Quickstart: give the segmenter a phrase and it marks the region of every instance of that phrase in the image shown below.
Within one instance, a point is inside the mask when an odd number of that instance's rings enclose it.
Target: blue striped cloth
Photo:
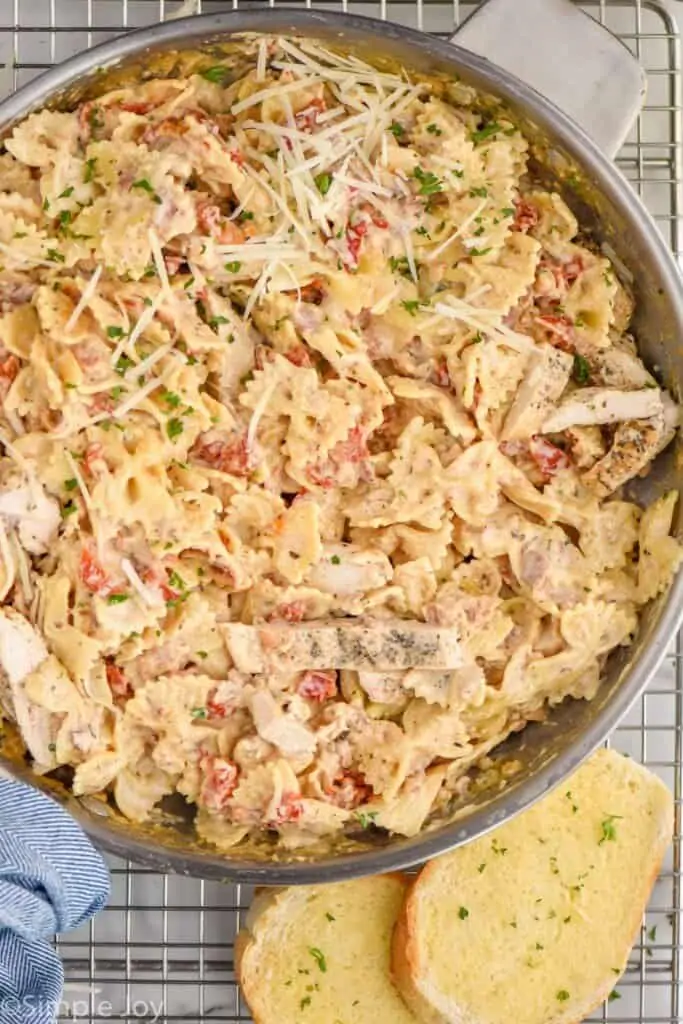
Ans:
[[[109,894],[109,876],[104,862],[74,820],[52,800],[28,786],[0,779],[0,1024],[50,1024],[55,1018],[62,991],[63,967],[50,942],[54,934],[79,927],[106,905]]]

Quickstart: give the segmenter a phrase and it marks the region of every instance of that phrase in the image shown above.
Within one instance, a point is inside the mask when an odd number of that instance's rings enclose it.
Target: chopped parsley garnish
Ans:
[[[430,238],[429,232],[425,226],[421,226],[416,229],[416,233],[421,236],[425,237]]]
[[[118,339],[122,338],[125,334],[124,329],[118,326],[112,325],[106,327],[106,331],[107,337],[111,339]]]
[[[480,249],[472,247],[468,251],[469,256],[482,256],[487,254],[491,252],[491,247]]]
[[[203,650],[201,650],[196,652],[198,656],[202,659],[206,659],[208,656],[208,652]]]
[[[110,390],[110,394],[111,398],[116,401],[120,398],[124,390],[122,386],[116,386]]]
[[[356,812],[356,816],[362,828],[367,828],[374,823],[378,812]]]
[[[240,270],[241,266],[241,261],[231,261],[225,263],[224,266],[225,270],[230,273],[236,273]]]
[[[243,210],[240,214],[238,218],[241,221],[249,221],[254,219],[254,213],[250,211]]]
[[[621,994],[616,990],[612,990],[608,997],[608,1002],[610,1003],[617,1000],[621,998]]]
[[[330,173],[326,172],[316,175],[314,179],[317,188],[321,195],[326,195],[331,188],[333,177]]]
[[[401,303],[402,307],[412,316],[416,316],[415,315],[421,304],[419,300],[403,300]]]
[[[200,73],[203,78],[213,83],[222,83],[226,76],[228,70],[226,66],[220,65],[216,65],[202,71]]]
[[[472,187],[469,192],[469,197],[475,197],[484,198],[488,197],[488,189],[484,186],[479,186],[477,187]]]
[[[419,194],[425,196],[431,196],[440,192],[443,190],[443,182],[435,175],[429,171],[424,171],[419,165],[414,168],[413,177],[420,182]]]
[[[48,743],[48,748],[49,752],[53,753],[56,752],[56,744],[54,743],[50,743],[49,745]]]
[[[107,603],[110,605],[115,605],[123,603],[129,599],[129,595],[124,593],[113,593],[107,596]]]
[[[64,481],[64,486],[67,491],[73,491],[78,487],[76,478],[71,478]]]
[[[616,815],[608,815],[601,823],[601,837],[598,844],[601,845],[606,841],[616,841],[617,835],[616,827],[614,823],[619,820],[622,820],[622,816]]]
[[[650,928],[647,932],[647,936],[649,940],[653,942],[656,941],[657,929],[656,925]]]
[[[174,441],[179,435],[183,433],[184,427],[182,421],[174,417],[169,420],[167,424],[167,434],[170,440]]]
[[[72,499],[61,508],[61,516],[64,520],[77,511],[77,507],[76,503]]]
[[[477,869],[480,874],[485,870],[486,866],[486,862],[481,862],[483,863],[480,863]]]
[[[492,851],[497,854],[504,855],[508,852],[508,847],[501,847],[496,839],[494,838],[491,845],[492,847]]]
[[[572,807],[572,812],[577,814],[578,810],[578,806],[574,803],[574,799],[571,791],[567,791],[565,795],[570,802]]]
[[[169,582],[171,586],[179,590],[185,590],[186,586],[185,582],[179,575],[176,571],[172,571],[169,575]]]
[[[163,390],[161,396],[164,402],[165,402],[172,408],[177,408],[181,403],[181,397],[177,393],[166,390]]]
[[[337,555],[333,555],[330,560],[332,564],[337,565],[341,564],[341,558]]]
[[[336,921],[336,919],[332,913],[331,915],[330,911],[326,912],[325,916],[328,921],[332,922]]]
[[[74,190],[74,186],[69,186],[62,191],[57,198],[59,199],[64,198],[69,198],[73,194]]]
[[[86,160],[84,174],[83,179],[84,183],[88,183],[92,181],[94,176],[97,162],[96,158],[93,157]]]
[[[579,384],[585,384],[589,380],[590,372],[590,365],[586,359],[579,354],[575,354],[574,358],[572,374],[575,381]]]
[[[507,217],[511,217],[515,216],[516,211],[515,211],[514,207],[508,207],[501,209],[501,216]]]
[[[388,129],[388,131],[392,133],[397,139],[404,135],[405,131],[402,125],[397,122],[392,122]]]
[[[559,1002],[563,1002],[569,1000],[570,996],[569,992],[561,988],[556,994],[556,998]]]
[[[389,258],[389,264],[392,271],[396,271],[405,275],[410,275],[410,268],[407,257],[392,257]]]
[[[207,718],[207,712],[206,708],[202,707],[196,707],[191,710],[191,717],[194,719],[203,719]]]
[[[162,199],[156,192],[148,179],[138,179],[132,183],[131,188],[135,188],[140,189],[148,193],[155,203],[160,204],[162,203]]]
[[[208,322],[209,326],[214,329],[222,325],[229,324],[229,320],[223,316],[217,316],[209,318]]]
[[[477,144],[487,140],[502,130],[501,126],[498,122],[494,121],[486,125],[480,129],[475,131],[470,134],[470,138],[473,143]]]
[[[327,964],[325,956],[320,949],[313,947],[309,947],[308,952],[313,957],[322,973],[326,973],[327,969]]]
[[[88,120],[92,131],[94,132],[98,129],[104,127],[104,122],[101,116],[101,111],[99,107],[93,106],[92,110],[90,111]]]
[[[115,372],[121,376],[125,374],[127,370],[134,366],[133,362],[127,355],[123,354],[118,359],[115,366]]]
[[[43,211],[47,211],[49,209],[50,203],[48,197],[45,197],[43,201],[42,207]]]
[[[311,1001],[312,1001],[310,996],[305,996],[307,997],[302,998],[299,1005],[301,1010],[302,1010],[311,1005]]]
[[[544,946],[540,943],[536,941],[535,946],[536,951],[540,951],[544,950]]]
[[[56,262],[60,262],[62,263],[66,260],[63,254],[53,248],[48,248],[46,252],[46,258],[51,261]]]
[[[469,916],[469,912],[467,908],[463,906],[459,906],[458,916],[460,920],[466,920]]]
[[[443,134],[442,129],[435,124],[431,122],[427,127],[427,132],[436,136],[439,136]]]

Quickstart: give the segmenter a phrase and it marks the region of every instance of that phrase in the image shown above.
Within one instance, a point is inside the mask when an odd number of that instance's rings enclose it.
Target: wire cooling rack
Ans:
[[[250,1021],[237,989],[233,965],[233,942],[251,895],[245,887],[160,875],[112,858],[113,893],[110,905],[93,924],[58,941],[67,983],[59,1021],[175,1022],[185,1024]],[[680,637],[649,689],[613,737],[614,746],[655,770],[673,790],[676,800],[676,840],[669,853],[626,972],[609,1002],[593,1019],[623,1024],[673,1024],[683,1020],[681,1013],[681,807],[683,788],[683,642]],[[647,71],[649,84],[647,105],[619,157],[619,164],[655,216],[665,238],[680,260],[683,256],[683,120],[679,16],[683,20],[683,5],[677,0],[595,0],[584,8],[625,40]],[[179,11],[180,0],[0,0],[0,61],[14,69],[5,87],[22,85],[42,69],[126,29],[160,21]],[[317,6],[372,15],[447,37],[476,4],[453,0],[379,0],[375,3],[325,0]],[[251,0],[203,0],[203,11],[256,6]],[[308,1024],[330,1024],[311,1017]]]

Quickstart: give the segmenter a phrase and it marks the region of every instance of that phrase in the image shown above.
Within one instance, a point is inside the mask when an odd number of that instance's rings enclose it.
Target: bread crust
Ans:
[[[393,931],[391,969],[393,980],[407,1004],[424,1024],[492,1024],[488,1015],[474,1017],[470,1011],[451,1002],[447,1009],[435,1005],[428,993],[429,965],[421,962],[419,913],[421,902],[438,899],[441,880],[434,875],[443,871],[443,861],[436,860],[426,865],[411,885]],[[673,802],[662,782],[647,772],[638,784],[650,787],[653,812],[658,827],[652,842],[650,870],[634,878],[629,893],[617,895],[628,900],[628,920],[623,929],[623,951],[617,962],[623,973],[631,949],[638,936],[644,911],[661,868],[673,831]],[[619,979],[611,973],[590,995],[574,1000],[559,1013],[538,1020],[537,1024],[579,1024],[606,1000]],[[594,756],[597,768],[605,760],[614,762],[612,767],[621,772],[627,770],[635,775],[646,770],[633,764],[611,751],[600,751]],[[456,850],[448,867],[449,872],[457,873],[462,870]],[[468,874],[461,878],[464,903],[467,897]],[[482,972],[482,986],[487,981]]]
[[[300,890],[295,887],[285,888],[281,887],[275,888],[261,887],[256,890],[254,898],[243,927],[236,937],[234,945],[234,964],[235,972],[243,997],[255,1024],[273,1024],[274,1018],[272,1014],[264,1012],[264,999],[268,998],[269,993],[263,993],[261,979],[255,976],[249,962],[251,952],[258,946],[257,927],[262,934],[269,926],[268,917],[282,909],[281,904],[297,894]],[[400,883],[405,893],[411,880],[409,876],[401,872],[391,872],[378,877]]]

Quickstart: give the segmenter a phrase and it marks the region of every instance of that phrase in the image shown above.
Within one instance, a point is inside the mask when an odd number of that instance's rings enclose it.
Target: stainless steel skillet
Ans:
[[[173,72],[179,51],[221,47],[238,53],[240,32],[290,33],[323,39],[327,44],[354,50],[372,62],[403,66],[424,76],[457,76],[479,90],[487,107],[502,104],[529,136],[539,173],[562,192],[599,243],[606,243],[632,279],[637,301],[636,331],[643,354],[674,394],[681,395],[683,378],[683,304],[680,279],[669,252],[644,208],[610,160],[637,104],[643,79],[615,40],[603,34],[565,0],[491,0],[476,19],[465,26],[462,42],[539,83],[545,92],[571,108],[575,116],[587,121],[590,135],[549,100],[496,65],[464,49],[402,28],[356,17],[298,10],[263,10],[198,17],[139,31],[91,50],[49,72],[0,105],[0,132],[33,110],[48,105],[67,107],[114,84],[114,79]],[[390,838],[363,831],[336,846],[286,853],[265,842],[235,849],[228,857],[198,845],[181,803],[169,808],[161,823],[139,827],[124,820],[105,802],[75,800],[60,780],[37,779],[26,766],[10,729],[0,737],[1,762],[13,773],[45,788],[65,804],[103,847],[161,870],[274,884],[339,879],[408,866],[475,837],[522,809],[560,781],[611,731],[650,679],[676,629],[683,596],[681,580],[645,614],[635,645],[610,661],[601,691],[592,703],[570,702],[556,709],[547,723],[531,726],[507,742],[493,758],[494,767],[477,777],[466,806],[454,807],[452,815],[413,839]],[[667,452],[636,493],[648,501],[664,489],[682,484],[675,452]]]

